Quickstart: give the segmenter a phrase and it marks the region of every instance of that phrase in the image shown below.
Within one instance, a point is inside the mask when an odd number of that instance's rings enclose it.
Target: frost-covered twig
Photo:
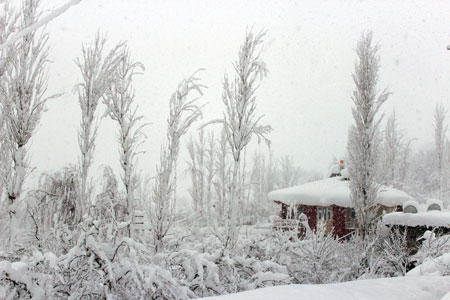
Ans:
[[[138,184],[138,179],[135,170],[135,166],[137,162],[137,157],[139,153],[139,146],[142,144],[146,137],[143,131],[144,127],[149,124],[141,123],[143,116],[138,115],[138,106],[134,106],[134,99],[135,95],[132,81],[134,76],[145,69],[142,63],[133,61],[129,49],[125,46],[122,50],[121,59],[116,71],[113,81],[106,91],[104,101],[107,107],[106,114],[119,124],[119,132],[118,137],[119,147],[120,163],[122,170],[121,178],[125,189],[125,206],[127,210],[128,219],[132,219],[135,207],[134,202],[136,188]],[[131,235],[131,228],[129,227],[128,234]]]
[[[8,211],[11,223],[15,218],[17,201],[21,196],[25,180],[31,171],[27,155],[27,146],[39,122],[47,101],[60,95],[46,96],[48,77],[47,68],[49,47],[48,43],[49,35],[45,32],[38,33],[31,30],[14,44],[7,48],[3,54],[7,62],[1,76],[1,109],[4,120],[4,131],[6,135],[7,159],[6,166],[0,171],[2,179],[6,189],[8,200]],[[40,19],[39,1],[24,1],[19,20],[19,29],[25,29],[31,24],[35,24]],[[11,231],[17,225],[10,225]]]
[[[202,106],[197,106],[197,101],[203,94],[202,89],[206,87],[198,82],[200,79],[196,76],[197,72],[180,83],[177,89],[172,95],[169,103],[170,107],[167,132],[167,141],[162,147],[160,157],[160,162],[157,168],[157,173],[153,187],[150,204],[148,202],[148,208],[156,252],[160,251],[163,246],[163,240],[169,229],[173,226],[176,198],[174,194],[176,187],[176,165],[180,144],[180,139],[197,119],[201,117],[201,113]],[[197,93],[197,97],[191,99],[193,93]]]
[[[97,32],[94,43],[89,47],[82,47],[82,51],[83,55],[82,59],[77,58],[76,63],[81,72],[83,82],[75,86],[75,91],[77,92],[82,116],[78,140],[81,152],[80,165],[81,181],[79,197],[79,202],[77,205],[77,214],[76,218],[79,222],[91,201],[90,189],[88,185],[88,172],[93,160],[93,153],[95,149],[95,141],[99,124],[96,111],[99,101],[105,94],[115,76],[115,72],[121,61],[123,43],[119,43],[104,57],[104,48],[106,41],[106,37]]]
[[[238,225],[237,210],[242,201],[241,196],[241,189],[239,175],[241,167],[241,154],[250,141],[252,137],[256,136],[259,142],[262,140],[270,146],[270,141],[266,135],[272,131],[271,125],[259,125],[263,116],[257,115],[256,110],[256,98],[255,94],[259,86],[260,82],[268,73],[265,63],[260,57],[259,48],[263,44],[263,39],[266,33],[262,31],[256,34],[250,31],[246,34],[244,42],[240,49],[237,61],[233,64],[236,74],[235,79],[231,82],[226,74],[224,78],[222,99],[225,106],[225,111],[222,119],[213,120],[205,125],[217,123],[223,124],[227,140],[230,147],[234,162],[233,163],[231,189],[231,197],[229,202],[227,232],[230,242],[229,247],[233,248],[236,242],[238,235]]]
[[[29,26],[21,29],[18,33],[10,37],[0,45],[0,51],[6,48],[25,36],[35,31],[41,27],[47,24],[65,12],[71,7],[81,2],[83,0],[70,0],[65,4],[58,8],[54,10],[46,16],[37,21],[33,23]]]

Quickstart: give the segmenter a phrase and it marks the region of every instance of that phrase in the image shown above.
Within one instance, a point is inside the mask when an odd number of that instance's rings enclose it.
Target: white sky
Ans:
[[[432,122],[435,103],[442,102],[448,108],[450,92],[450,51],[446,51],[446,45],[450,44],[450,3],[446,1],[247,1],[239,0],[217,1],[84,0],[47,26],[51,36],[50,93],[64,92],[64,96],[50,102],[30,147],[35,174],[60,168],[67,163],[76,163],[79,153],[77,138],[80,116],[78,101],[71,89],[81,79],[73,60],[81,54],[81,43],[91,43],[97,29],[108,34],[110,45],[120,40],[127,40],[135,59],[143,62],[147,70],[135,80],[136,100],[146,121],[154,124],[148,127],[148,140],[144,147],[147,152],[141,159],[141,168],[145,172],[154,173],[165,131],[169,97],[181,79],[200,68],[207,69],[200,74],[208,88],[203,101],[208,103],[203,122],[220,117],[223,107],[221,97],[224,71],[232,72],[231,63],[235,60],[247,27],[265,28],[268,32],[262,55],[270,71],[257,94],[258,112],[265,115],[263,123],[272,125],[274,130],[270,137],[275,155],[293,154],[296,162],[303,167],[325,173],[334,155],[340,157],[345,153],[347,130],[352,121],[350,96],[354,86],[351,76],[355,59],[354,47],[363,30],[372,28],[375,41],[379,41],[381,59],[380,88],[387,87],[392,94],[384,108],[388,115],[395,108],[400,126],[408,131],[408,135],[417,139],[416,145],[422,147],[432,142]],[[99,132],[93,174],[103,163],[118,167],[118,156],[114,123],[104,118]],[[61,0],[43,0],[45,8],[53,9],[66,2]],[[183,144],[182,161],[187,156]]]

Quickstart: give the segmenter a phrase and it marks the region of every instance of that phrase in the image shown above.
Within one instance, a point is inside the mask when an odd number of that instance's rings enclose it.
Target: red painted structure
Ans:
[[[352,218],[352,214],[351,209],[335,205],[331,205],[331,220],[325,221],[326,229],[327,233],[333,232],[333,234],[339,237],[347,235],[355,230],[354,225],[356,223],[356,219]],[[294,220],[299,218],[300,213],[306,215],[310,229],[314,231],[317,227],[318,219],[318,206],[304,205],[296,205],[296,210],[292,210],[290,206],[281,202],[276,201],[276,203],[281,205],[281,209],[279,217],[283,220]],[[304,228],[300,228],[300,232],[304,232]]]
[[[345,236],[356,230],[357,224],[356,215],[352,208],[339,206],[334,204],[328,207],[310,205],[296,204],[294,210],[288,205],[279,201],[274,201],[281,206],[280,219],[286,221],[290,221],[299,220],[301,214],[304,214],[307,218],[310,230],[316,230],[319,216],[318,209],[321,208],[327,208],[331,209],[331,218],[328,220],[324,220],[326,233],[331,233],[339,237]],[[383,212],[402,211],[400,206],[389,207],[380,205],[377,212],[378,217],[382,216]],[[304,233],[305,229],[303,226],[299,226],[299,232]],[[281,226],[281,230],[291,230],[295,228],[284,228]],[[289,222],[285,222],[285,224],[289,224]]]

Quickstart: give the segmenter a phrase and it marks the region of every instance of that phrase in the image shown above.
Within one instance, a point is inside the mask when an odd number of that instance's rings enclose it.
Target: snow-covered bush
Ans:
[[[198,230],[197,234],[188,236],[184,240],[182,246],[166,247],[164,252],[158,254],[151,260],[171,272],[181,286],[188,287],[196,296],[200,297],[232,293],[256,288],[290,283],[291,281],[286,267],[270,260],[270,256],[265,249],[269,246],[270,242],[266,236],[252,236],[241,239],[238,247],[232,253],[227,249],[208,231]]]
[[[412,258],[417,264],[421,264],[427,260],[436,258],[446,253],[450,252],[450,235],[436,236],[436,231],[426,231],[420,239],[423,241],[420,247],[417,252]]]
[[[325,225],[320,223],[316,231],[308,230],[304,239],[299,239],[296,232],[286,235],[279,235],[277,238],[281,246],[274,255],[275,261],[284,266],[288,269],[291,280],[295,283],[323,283],[339,281],[339,275],[336,266],[339,259],[337,250],[340,246],[338,240],[332,235],[325,235]]]
[[[54,299],[186,299],[196,296],[193,292],[179,283],[172,275],[169,269],[165,269],[149,260],[153,257],[147,250],[146,246],[126,237],[118,238],[117,228],[111,230],[111,225],[106,225],[88,218],[83,224],[76,245],[65,254],[57,256],[50,252],[43,253],[36,251],[29,259],[25,256],[18,262],[0,261],[0,299],[17,298]],[[108,236],[103,231],[113,232],[113,236]]]
[[[0,261],[0,299],[13,299],[36,298],[40,299],[45,292],[42,288],[37,285],[30,274],[28,272],[28,265],[23,262],[18,262]]]
[[[341,259],[339,268],[343,270],[340,281],[346,281],[360,279],[399,276],[403,276],[406,272],[410,261],[406,241],[406,235],[398,231],[393,231],[381,224],[378,224],[377,229],[374,233],[364,238],[359,235],[351,235],[348,240],[341,243],[338,254]]]
[[[416,263],[418,265],[407,273],[408,276],[423,275],[435,275],[446,276],[450,275],[450,235],[437,236],[436,231],[426,231],[421,238],[423,241],[417,252],[412,258]]]

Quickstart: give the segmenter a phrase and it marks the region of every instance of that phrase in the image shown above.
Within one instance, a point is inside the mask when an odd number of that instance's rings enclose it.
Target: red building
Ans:
[[[309,227],[313,230],[317,228],[318,221],[324,222],[327,234],[331,232],[339,237],[344,236],[353,231],[356,227],[357,223],[356,216],[350,197],[349,180],[341,176],[336,176],[331,178],[308,183],[302,185],[273,191],[269,193],[268,199],[280,205],[280,211],[279,218],[276,222],[275,226],[285,230],[297,225],[299,220],[306,217]],[[405,201],[413,199],[404,192],[396,189],[382,186],[379,191],[377,217],[399,209]],[[303,230],[301,225],[299,230]]]

